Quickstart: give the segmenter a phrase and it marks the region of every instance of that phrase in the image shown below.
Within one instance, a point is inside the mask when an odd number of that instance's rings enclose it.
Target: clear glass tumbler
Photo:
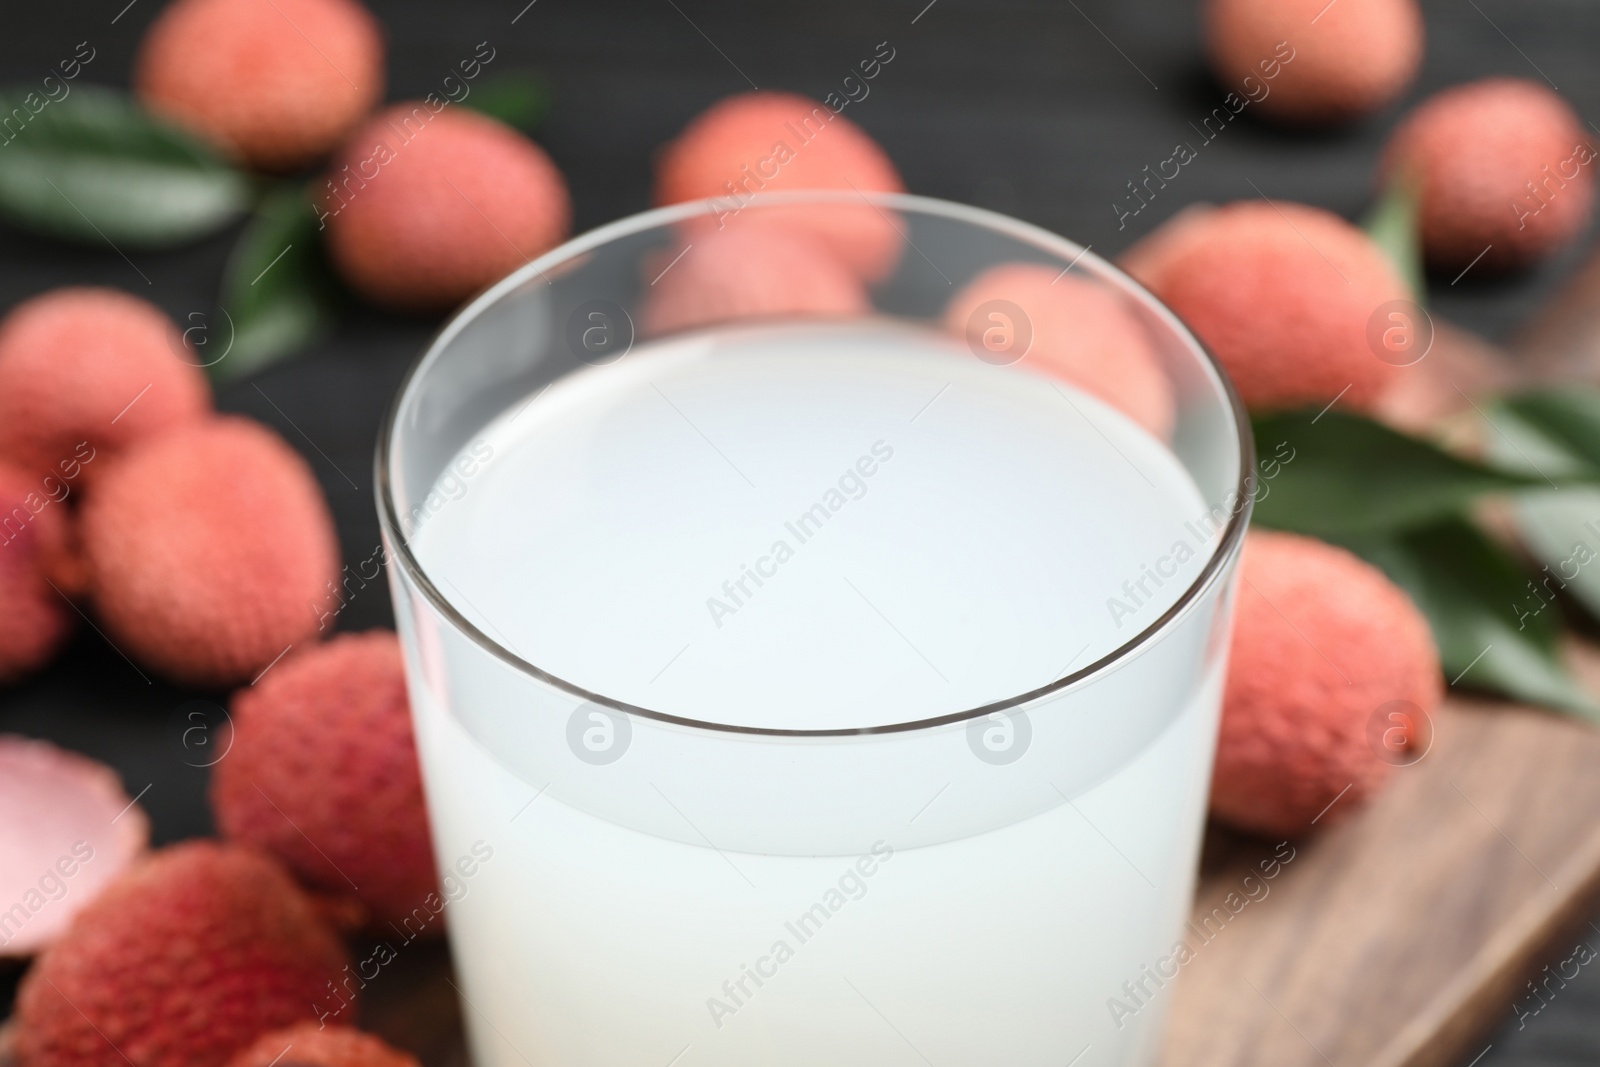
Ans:
[[[1164,1004],[1162,968],[1191,902],[1227,650],[1234,572],[1255,486],[1249,428],[1223,374],[1182,324],[1125,275],[1071,241],[986,211],[917,197],[800,193],[669,207],[607,225],[530,262],[458,313],[409,372],[382,433],[377,456],[378,500],[470,1050],[479,1067],[692,1067],[696,1065],[1127,1065],[1154,1059]]]

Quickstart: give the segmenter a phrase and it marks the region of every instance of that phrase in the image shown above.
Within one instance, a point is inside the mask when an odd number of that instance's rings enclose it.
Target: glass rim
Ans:
[[[800,190],[754,196],[744,206],[792,203],[852,203],[860,199],[876,209],[933,215],[984,228],[1068,259],[1070,268],[1085,259],[1159,320],[1197,357],[1226,399],[1239,448],[1239,472],[1234,488],[1239,500],[1215,548],[1195,579],[1158,618],[1102,657],[1043,686],[973,708],[925,718],[872,726],[817,729],[754,727],[697,719],[629,704],[570,682],[517,655],[466,618],[434,583],[403,537],[390,474],[394,437],[400,414],[420,373],[438,359],[452,341],[495,304],[533,278],[620,238],[718,211],[716,198],[678,203],[629,215],[576,236],[528,261],[471,299],[443,324],[405,372],[383,417],[375,454],[375,492],[381,532],[408,578],[450,625],[514,669],[571,696],[624,714],[709,732],[790,738],[832,738],[913,732],[969,721],[1037,702],[1111,669],[1168,629],[1171,623],[1212,586],[1242,539],[1255,501],[1248,488],[1256,456],[1247,410],[1220,362],[1179,317],[1132,277],[1090,249],[1043,228],[994,211],[935,198],[907,194],[828,190]]]

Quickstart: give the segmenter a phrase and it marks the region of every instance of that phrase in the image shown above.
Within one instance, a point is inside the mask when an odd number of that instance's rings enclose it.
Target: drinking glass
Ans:
[[[382,431],[376,461],[379,509],[469,1049],[479,1067],[693,1067],[697,1065],[1127,1065],[1153,1061],[1196,870],[1227,653],[1235,566],[1256,485],[1249,428],[1226,377],[1186,328],[1140,286],[1086,249],[1028,224],[967,206],[908,196],[823,192],[665,207],[602,227],[529,262],[457,313],[407,374]],[[727,530],[778,493],[771,541],[707,570]],[[681,585],[692,604],[657,603]]]

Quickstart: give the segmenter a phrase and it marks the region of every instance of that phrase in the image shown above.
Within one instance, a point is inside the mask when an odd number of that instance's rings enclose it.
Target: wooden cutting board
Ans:
[[[1524,983],[1559,971],[1586,934],[1600,882],[1600,732],[1581,722],[1498,702],[1452,698],[1437,717],[1433,747],[1419,763],[1396,769],[1392,783],[1368,807],[1302,843],[1266,895],[1240,909],[1181,973],[1175,985],[1162,1067],[1326,1067],[1431,1067],[1467,1063],[1484,1047],[1487,1033],[1520,1011],[1537,1012],[1542,1002]],[[1193,921],[1199,923],[1224,903],[1274,846],[1215,833],[1208,840]],[[1573,649],[1573,664],[1590,688],[1600,692],[1600,649]],[[1552,977],[1542,997],[1560,996],[1559,981]]]

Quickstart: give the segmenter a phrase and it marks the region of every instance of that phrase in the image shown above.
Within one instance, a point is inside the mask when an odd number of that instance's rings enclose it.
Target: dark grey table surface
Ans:
[[[993,207],[1115,254],[1186,203],[1267,196],[1308,202],[1355,219],[1370,203],[1372,166],[1404,104],[1449,84],[1494,73],[1548,80],[1590,120],[1600,121],[1600,5],[1584,0],[1426,0],[1427,56],[1420,79],[1401,106],[1341,132],[1312,135],[1274,130],[1245,118],[1226,129],[1147,209],[1120,228],[1112,204],[1146,164],[1159,162],[1220,99],[1199,54],[1195,0],[831,0],[773,3],[659,0],[628,4],[551,0],[394,0],[372,3],[389,31],[390,98],[424,95],[482,40],[496,49],[496,67],[536,66],[554,86],[555,109],[538,135],[570,180],[579,231],[647,207],[652,152],[712,99],[756,85],[823,96],[883,40],[896,56],[848,113],[884,144],[914,192]],[[378,542],[370,467],[375,432],[392,390],[437,324],[356,310],[301,358],[220,391],[218,405],[275,426],[314,466],[335,512],[347,561],[365,559]],[[150,813],[159,843],[209,832],[204,771],[188,767],[170,726],[176,708],[199,695],[143,680],[90,630],[83,629],[54,667],[0,694],[0,730],[50,738],[114,765]],[[120,287],[151,298],[179,319],[213,308],[218,276],[236,231],[179,251],[134,255],[137,271],[109,248],[67,246],[0,228],[0,309],[48,287],[90,283]],[[85,39],[98,52],[84,79],[124,85],[133,51],[160,0],[25,1],[7,4],[0,26],[0,86],[35,81]],[[1523,1028],[1508,1020],[1479,1067],[1539,1067],[1600,1062],[1600,981],[1587,970]],[[1587,256],[1592,237],[1528,277],[1490,284],[1436,280],[1431,298],[1435,312],[1494,338],[1505,339]],[[374,588],[355,598],[338,621],[347,630],[389,624],[387,596]],[[0,975],[0,996],[8,1001],[14,973]]]

